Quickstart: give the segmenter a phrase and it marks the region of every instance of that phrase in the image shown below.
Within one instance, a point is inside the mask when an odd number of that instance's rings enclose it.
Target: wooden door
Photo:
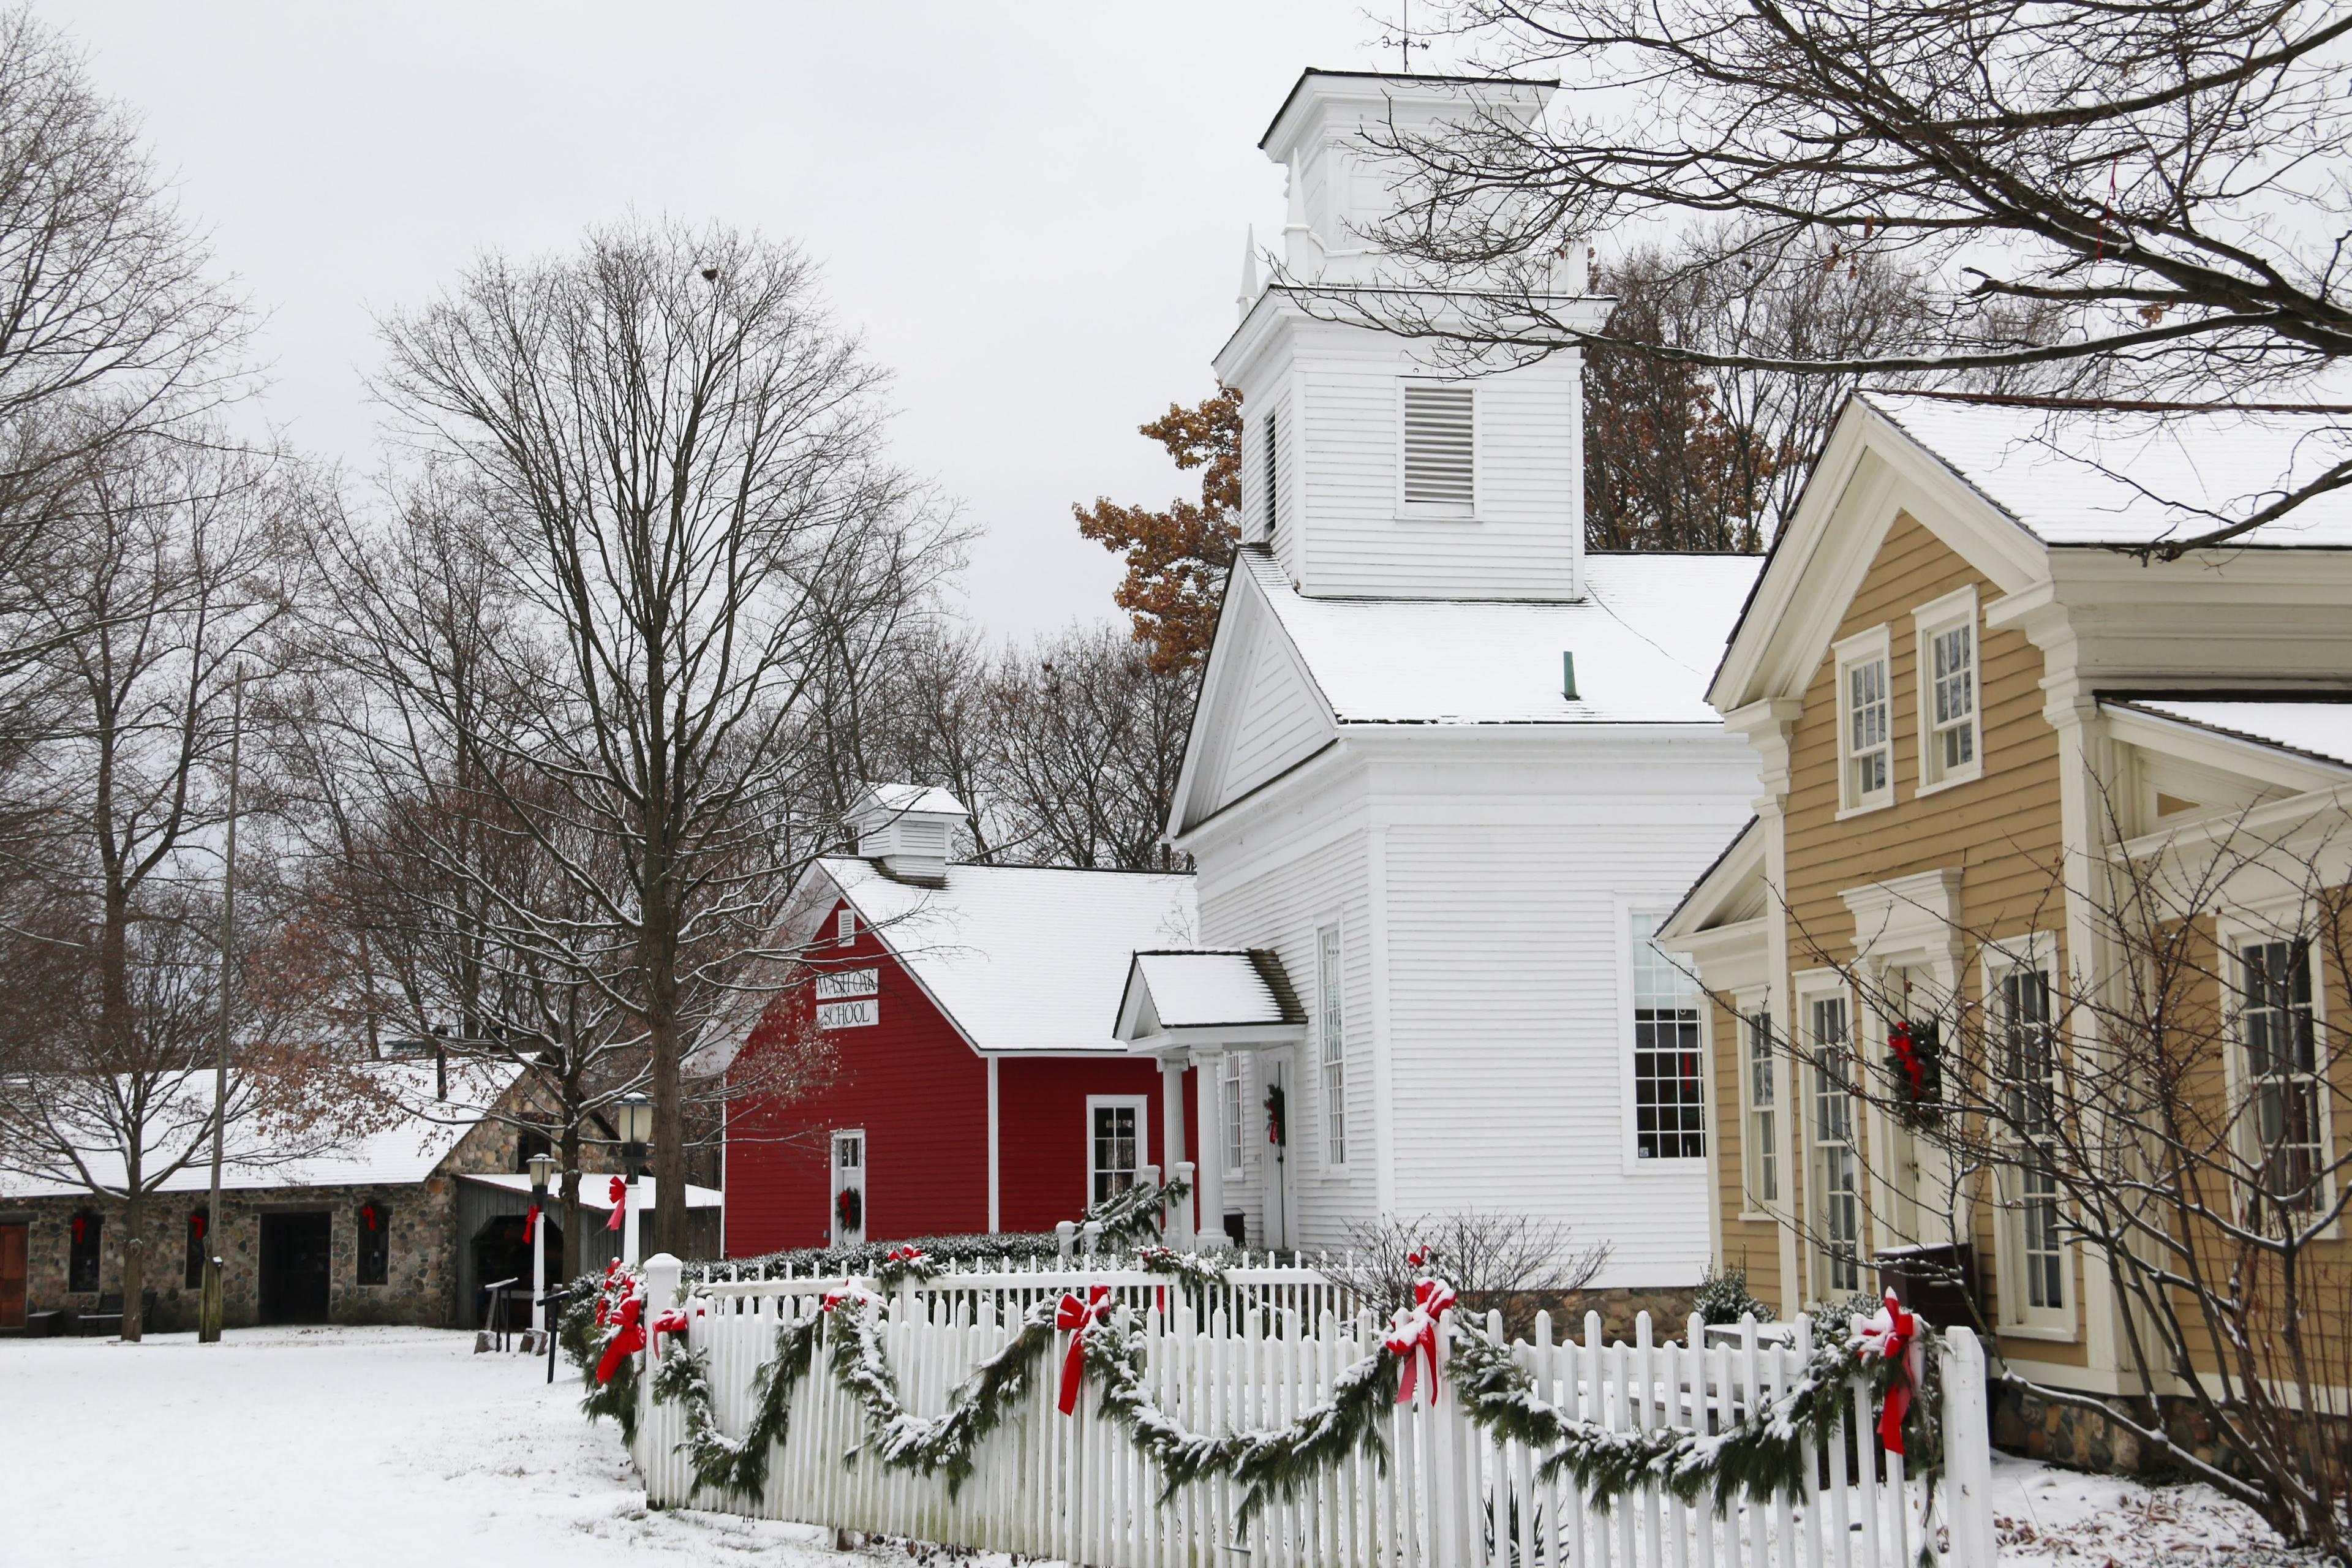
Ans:
[[[0,1224],[0,1329],[21,1329],[26,1324],[28,1259],[28,1226],[23,1223]]]

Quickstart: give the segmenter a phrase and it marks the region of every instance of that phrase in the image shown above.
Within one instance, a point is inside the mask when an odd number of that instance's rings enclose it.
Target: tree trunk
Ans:
[[[123,1212],[123,1250],[121,1280],[123,1301],[121,1338],[126,1342],[140,1342],[143,1331],[143,1316],[145,1202],[136,1175],[130,1180]]]
[[[569,1115],[562,1135],[562,1273],[565,1282],[577,1279],[583,1271],[583,1237],[581,1234],[581,1139],[577,1114]]]

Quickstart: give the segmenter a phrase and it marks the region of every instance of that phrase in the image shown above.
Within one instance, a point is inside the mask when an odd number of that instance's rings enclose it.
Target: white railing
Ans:
[[[700,1507],[1113,1568],[1912,1568],[1923,1546],[1951,1568],[1990,1568],[1994,1561],[1983,1352],[1974,1335],[1956,1329],[1943,1340],[1945,1469],[1925,1518],[1926,1488],[1876,1446],[1868,1389],[1856,1383],[1848,1433],[1832,1440],[1801,1493],[1742,1498],[1724,1515],[1651,1489],[1595,1510],[1568,1479],[1538,1480],[1539,1454],[1492,1438],[1465,1417],[1446,1378],[1438,1397],[1386,1413],[1387,1463],[1354,1453],[1292,1499],[1274,1500],[1244,1537],[1234,1526],[1242,1489],[1223,1479],[1197,1483],[1162,1500],[1160,1477],[1118,1426],[1098,1415],[1092,1379],[1074,1417],[1055,1411],[1058,1342],[1003,1425],[980,1445],[971,1476],[951,1500],[944,1479],[890,1468],[868,1451],[865,1412],[827,1373],[824,1351],[793,1395],[788,1439],[772,1454],[764,1494],[756,1500],[698,1491],[684,1452],[682,1409],[645,1396],[635,1452],[652,1505]],[[1296,1268],[1235,1271],[1235,1292],[1270,1293],[1242,1312],[1186,1310],[1179,1287],[1135,1269],[964,1272],[898,1291],[884,1318],[883,1342],[908,1410],[919,1417],[940,1413],[950,1389],[1012,1337],[1027,1302],[1045,1293],[1108,1283],[1133,1310],[1153,1401],[1191,1430],[1210,1434],[1282,1426],[1309,1407],[1380,1338],[1372,1318],[1325,1310],[1332,1288]],[[1619,1429],[1718,1426],[1756,1396],[1790,1386],[1807,1364],[1806,1325],[1776,1345],[1752,1325],[1708,1338],[1694,1318],[1685,1342],[1655,1344],[1645,1315],[1632,1344],[1602,1344],[1598,1314],[1587,1314],[1582,1342],[1555,1340],[1547,1315],[1512,1353],[1561,1413]],[[740,1434],[753,1417],[753,1382],[782,1322],[808,1318],[830,1280],[705,1284],[695,1290],[688,1343],[707,1354],[713,1408],[723,1433]],[[674,1265],[647,1268],[651,1300],[676,1300],[678,1273]]]

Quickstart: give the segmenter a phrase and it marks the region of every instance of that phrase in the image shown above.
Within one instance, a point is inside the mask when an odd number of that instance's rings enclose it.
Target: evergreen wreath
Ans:
[[[707,1352],[680,1346],[667,1356],[655,1378],[653,1392],[656,1401],[682,1403],[687,1434],[680,1446],[688,1458],[699,1487],[756,1500],[764,1493],[772,1445],[782,1447],[788,1435],[792,1393],[814,1364],[819,1317],[779,1325],[773,1358],[761,1367],[754,1385],[756,1406],[752,1420],[740,1439],[728,1439],[719,1426],[709,1385]]]
[[[1160,1215],[1170,1206],[1189,1200],[1192,1184],[1180,1177],[1156,1187],[1137,1183],[1087,1210],[1081,1223],[1099,1224],[1099,1244],[1115,1251],[1159,1241]]]

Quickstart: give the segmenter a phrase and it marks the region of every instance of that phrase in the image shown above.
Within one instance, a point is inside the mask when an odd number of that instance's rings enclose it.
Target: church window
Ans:
[[[1475,509],[1475,404],[1472,387],[1407,380],[1402,390],[1402,502],[1409,508],[1467,516]]]
[[[1635,1094],[1635,1153],[1637,1158],[1705,1158],[1705,1123],[1699,1041],[1698,988],[1690,975],[1658,946],[1654,937],[1661,921],[1656,916],[1635,916],[1633,923],[1633,1077]]]
[[[69,1237],[68,1290],[76,1293],[93,1293],[100,1289],[100,1265],[103,1220],[99,1215],[84,1212],[74,1215],[68,1221]]]

